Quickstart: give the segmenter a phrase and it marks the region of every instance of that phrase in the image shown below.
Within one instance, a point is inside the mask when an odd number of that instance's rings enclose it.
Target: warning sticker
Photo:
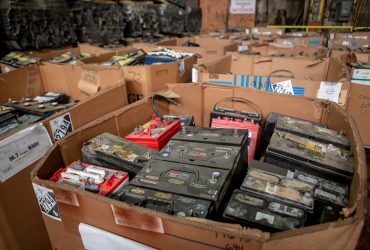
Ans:
[[[33,183],[33,187],[41,210],[44,214],[56,220],[62,221],[61,220],[60,213],[57,204],[53,190],[49,189]]]
[[[73,126],[70,113],[66,113],[50,121],[50,124],[53,136],[55,140],[59,140],[61,139],[73,131]]]

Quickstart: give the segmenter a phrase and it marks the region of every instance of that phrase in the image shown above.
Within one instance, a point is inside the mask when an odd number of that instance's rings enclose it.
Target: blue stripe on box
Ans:
[[[257,80],[257,76],[254,76],[253,87],[254,88],[256,88]]]
[[[241,75],[241,85],[239,86],[244,87],[244,75]]]
[[[218,84],[222,84],[231,85],[232,83],[233,82],[225,81],[212,80],[208,80],[208,82]]]
[[[262,86],[262,80],[263,82],[262,76],[259,76],[259,82],[258,89],[261,90]]]
[[[266,80],[265,91],[269,91],[270,83],[270,76],[268,76]]]
[[[234,74],[234,80],[233,83],[235,87],[237,83],[237,76],[238,75]]]
[[[250,79],[249,75],[246,75],[246,88],[250,87],[249,86],[249,77]]]
[[[321,45],[320,44],[320,40],[309,40],[308,43],[308,45],[317,46]]]
[[[294,95],[299,96],[304,96],[304,95],[305,90],[304,87],[293,87],[293,91]]]

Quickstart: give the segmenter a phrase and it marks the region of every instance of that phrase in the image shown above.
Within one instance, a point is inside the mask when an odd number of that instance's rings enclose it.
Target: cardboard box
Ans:
[[[191,71],[193,66],[197,60],[195,55],[184,59],[169,63],[150,65],[124,66],[103,66],[99,64],[108,60],[113,56],[117,54],[113,53],[108,53],[98,57],[85,59],[83,61],[81,79],[78,84],[78,89],[86,93],[92,93],[119,80],[125,79],[127,84],[128,98],[129,103],[132,103],[155,92],[165,89],[167,83],[176,83],[191,82]],[[122,54],[135,50],[133,48],[125,50]]]
[[[350,90],[350,84],[345,78],[347,77],[346,72],[341,64],[335,59],[332,60],[324,59],[324,61],[318,60],[319,64],[312,67],[322,67],[315,70],[306,67],[304,63],[310,62],[310,60],[304,60],[289,58],[281,58],[232,54],[224,57],[221,59],[209,64],[195,66],[193,70],[193,82],[208,82],[220,85],[225,85],[262,91],[272,91],[267,84],[273,84],[287,80],[291,81],[293,89],[295,95],[311,97],[316,97],[318,91],[325,83],[320,79],[325,79],[331,82],[342,82],[341,92],[339,100],[339,104],[343,106],[346,104],[347,96]],[[273,69],[281,66],[282,71],[276,71],[272,75]],[[321,72],[321,76],[314,75],[316,73]],[[261,64],[266,65],[265,67],[260,67]],[[284,69],[290,69],[285,72]],[[293,78],[291,76],[298,76]]]
[[[332,42],[332,48],[336,49],[342,47],[355,48],[359,48],[370,43],[370,32],[354,32],[352,33],[335,33]]]
[[[0,103],[7,102],[9,98],[14,100],[18,100],[24,97],[32,96],[36,96],[44,93],[44,88],[41,77],[38,65],[34,65],[26,67],[20,68],[4,73],[0,74]]]
[[[369,64],[370,62],[370,53],[365,53],[355,52],[354,55],[356,59],[357,62],[365,63]]]
[[[309,33],[304,32],[300,33],[287,33],[281,37],[276,38],[276,43],[278,44],[282,44],[289,45],[287,44],[294,45],[301,45],[309,47],[324,46],[328,45],[327,44],[327,38],[323,35],[316,33]]]
[[[30,172],[40,159],[52,145],[58,130],[63,130],[63,126],[67,126],[60,137],[66,132],[71,132],[100,117],[119,108],[127,105],[127,94],[125,84],[120,84],[102,91],[88,99],[67,110],[58,113],[42,121],[42,123],[31,125],[25,129],[21,130],[17,132],[13,131],[7,134],[0,136],[0,159],[1,177],[3,177],[4,170],[10,163],[6,161],[10,156],[18,154],[25,157],[17,159],[17,164],[13,164],[12,176],[0,184],[1,199],[0,206],[0,249],[49,249],[51,248],[45,227],[39,212],[39,209],[30,180]],[[23,148],[21,145],[37,145],[37,147],[26,150],[26,154],[16,151],[17,147]]]
[[[280,45],[276,43],[264,43],[266,44],[251,45],[250,47],[250,51],[256,52],[260,52],[260,55],[267,56],[292,56],[314,58],[321,58],[326,57],[328,52],[327,48],[320,46],[312,47],[294,46],[284,45]]]
[[[208,38],[200,37],[186,37],[184,38],[170,39],[156,43],[157,46],[166,47],[171,48],[175,50],[194,53],[200,55],[200,58],[198,58],[198,64],[208,63],[225,55],[226,52],[233,51],[238,51],[238,44],[232,41],[225,39]],[[188,41],[200,45],[200,47],[185,47],[182,45]]]
[[[366,178],[366,166],[364,150],[354,120],[337,105],[333,103],[307,98],[302,98],[272,94],[250,90],[203,84],[174,84],[169,88],[181,97],[181,107],[170,105],[162,109],[172,114],[194,114],[197,126],[207,126],[209,122],[209,113],[217,101],[227,97],[242,97],[254,102],[261,108],[265,117],[270,112],[279,112],[305,119],[325,123],[332,129],[345,131],[351,143],[354,156],[356,160],[355,173],[351,188],[350,206],[345,211],[346,219],[341,221],[322,224],[285,232],[271,234],[250,228],[244,228],[239,225],[217,222],[204,219],[175,217],[147,209],[130,205],[62,184],[57,184],[48,180],[59,167],[81,158],[81,144],[102,132],[109,132],[120,136],[124,136],[131,132],[134,128],[150,119],[152,112],[149,99],[145,99],[130,105],[111,114],[76,131],[68,137],[54,145],[43,160],[32,173],[32,180],[36,188],[48,191],[50,196],[55,198],[60,216],[60,219],[42,214],[48,231],[51,235],[53,248],[66,249],[71,244],[77,249],[83,249],[79,235],[78,227],[80,223],[85,223],[156,248],[165,249],[205,249],[214,248],[227,249],[231,248],[244,249],[278,249],[354,249],[364,223],[364,205],[366,194],[365,188]],[[71,240],[63,234],[55,235],[63,227],[64,233],[75,236]],[[234,103],[236,109],[242,104]]]
[[[88,98],[89,95],[85,93],[80,91],[77,86],[79,81],[81,77],[81,60],[75,64],[64,64],[50,63],[48,60],[54,57],[59,56],[64,53],[69,52],[78,55],[81,53],[89,53],[94,54],[98,56],[102,54],[100,50],[96,47],[91,45],[83,44],[76,48],[69,48],[46,51],[34,52],[35,56],[37,56],[43,59],[40,66],[40,70],[43,83],[46,89],[52,89],[57,92],[69,93],[71,97],[76,100],[82,100]]]
[[[363,143],[366,147],[370,147],[370,132],[369,128],[370,120],[370,70],[362,69],[364,70],[360,70],[352,69],[351,92],[349,97],[346,110],[353,118],[356,122],[358,128],[360,132],[361,138]]]
[[[347,50],[342,50],[333,49],[330,53],[330,58],[336,59],[340,61],[343,65],[347,65],[351,60],[351,51]]]

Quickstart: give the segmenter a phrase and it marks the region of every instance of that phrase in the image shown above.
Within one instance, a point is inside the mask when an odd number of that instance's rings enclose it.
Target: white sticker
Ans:
[[[288,170],[287,175],[288,178],[294,178],[295,176],[295,175],[294,171]]]
[[[32,183],[41,211],[46,215],[56,220],[62,221],[61,220],[60,213],[57,204],[53,190],[46,188],[36,184]]]
[[[46,128],[40,123],[25,129],[5,139],[0,142],[0,182],[4,182],[8,179],[44,156],[47,151],[52,145],[52,143]]]
[[[369,38],[367,36],[363,36],[357,35],[347,34],[349,35],[345,35],[344,38],[355,39],[367,40]]]
[[[59,140],[61,139],[73,131],[73,126],[71,117],[70,113],[66,113],[50,121],[50,124],[53,136],[55,140]]]
[[[197,83],[198,81],[198,70],[196,68],[192,68],[192,81],[193,83]]]
[[[185,73],[185,64],[184,60],[182,60],[179,65],[179,69],[180,77],[184,75],[183,74]]]
[[[291,80],[288,80],[280,82],[272,84],[271,85],[272,91],[276,93],[286,94],[293,95],[294,95],[293,89],[292,85]]]
[[[318,98],[327,100],[332,101],[338,103],[341,90],[342,84],[341,82],[321,82],[319,91],[318,92]]]
[[[239,45],[238,47],[238,51],[247,51],[248,49],[248,45]]]
[[[12,70],[8,67],[7,66],[3,67],[4,74],[5,73],[7,73],[11,71]]]
[[[264,220],[268,223],[272,225],[273,225],[275,217],[271,215],[260,212],[257,212],[256,215],[255,219],[258,221],[260,220]]]
[[[366,85],[370,85],[370,70],[368,69],[355,69],[353,73],[352,79],[351,82],[354,83],[362,84]]]
[[[253,14],[255,13],[256,5],[256,0],[231,0],[230,9],[230,14]]]

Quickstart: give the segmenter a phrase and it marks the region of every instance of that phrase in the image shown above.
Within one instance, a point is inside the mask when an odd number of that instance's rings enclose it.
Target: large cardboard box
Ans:
[[[260,55],[267,56],[285,56],[289,57],[294,56],[302,57],[303,56],[317,58],[321,58],[326,57],[328,52],[326,47],[318,46],[312,47],[285,45],[280,45],[276,43],[267,43],[263,44],[259,44],[248,46],[250,47],[250,51],[255,52],[260,52]]]
[[[197,60],[196,56],[189,56],[184,59],[168,63],[148,65],[126,66],[103,66],[99,64],[108,60],[113,56],[117,54],[113,53],[108,53],[98,57],[85,59],[81,68],[81,79],[78,84],[78,89],[86,93],[92,93],[119,80],[125,79],[127,86],[129,104],[150,95],[155,92],[165,89],[167,83],[182,83],[191,81],[191,73],[193,65],[196,64]],[[121,52],[122,54],[130,52],[135,49],[131,48]]]
[[[107,89],[96,94],[90,98],[80,102],[75,106],[67,110],[58,113],[42,121],[41,123],[29,126],[25,129],[0,136],[0,167],[1,171],[0,178],[0,190],[1,194],[0,203],[0,249],[49,249],[51,248],[46,230],[39,212],[39,209],[30,180],[30,172],[40,159],[52,145],[52,142],[70,132],[81,127],[87,123],[92,121],[127,104],[127,95],[125,83]],[[12,156],[16,157],[15,161],[9,160]],[[37,145],[29,149],[29,145]]]
[[[225,39],[210,38],[200,37],[186,37],[184,38],[170,39],[156,43],[157,46],[166,47],[171,48],[175,50],[194,53],[200,55],[198,59],[198,64],[208,63],[225,55],[226,52],[233,51],[238,51],[238,44],[232,41]],[[186,47],[182,44],[189,42],[195,43],[199,45],[199,47]]]
[[[150,119],[152,113],[150,99],[146,98],[108,115],[78,130],[52,147],[46,156],[32,173],[32,180],[36,190],[43,190],[55,198],[60,217],[42,214],[54,248],[67,249],[72,245],[74,249],[84,249],[79,233],[79,224],[85,223],[156,248],[165,249],[232,249],[354,249],[364,223],[364,205],[366,194],[365,186],[366,180],[366,166],[364,150],[354,121],[342,108],[333,103],[314,99],[274,94],[252,90],[205,84],[176,84],[169,86],[171,90],[180,96],[181,107],[164,104],[162,112],[173,114],[194,114],[196,126],[208,126],[210,112],[217,101],[229,97],[242,97],[252,101],[262,109],[264,117],[270,112],[279,112],[305,119],[327,124],[329,128],[345,132],[351,143],[351,149],[356,160],[355,172],[352,184],[349,207],[344,211],[346,218],[340,221],[317,225],[280,233],[268,233],[234,224],[230,224],[195,218],[177,217],[130,205],[62,184],[47,181],[59,167],[81,158],[81,147],[84,142],[101,133],[107,132],[124,137],[136,127]],[[231,108],[239,109],[242,104],[234,103]],[[64,228],[64,234],[55,234]]]
[[[321,58],[317,59],[313,58],[308,58],[274,57],[254,55],[248,55],[237,53],[229,53],[231,54],[204,66],[208,68],[218,68],[220,73],[234,73],[255,76],[286,76],[290,78],[313,80],[328,80],[330,68],[337,67],[342,67],[338,62],[329,58]]]
[[[40,70],[43,83],[46,89],[52,89],[57,92],[68,92],[73,99],[80,100],[86,99],[89,95],[79,90],[77,86],[79,81],[81,77],[81,61],[79,61],[75,64],[68,64],[52,63],[48,61],[50,59],[54,57],[59,56],[64,53],[68,52],[72,52],[73,54],[78,55],[81,53],[89,53],[95,55],[92,57],[98,56],[105,53],[94,46],[85,44],[81,44],[81,46],[74,48],[66,48],[62,49],[50,50],[38,52],[34,52],[35,55],[43,59],[40,65]]]
[[[349,49],[359,48],[365,45],[368,45],[370,41],[370,32],[355,32],[353,33],[335,33],[335,34],[331,36],[332,40],[332,48],[334,49],[343,48],[351,48]]]
[[[276,41],[277,44],[282,44],[289,45],[287,44],[294,45],[300,45],[310,47],[322,46],[326,46],[327,42],[327,38],[323,35],[314,33],[287,33],[281,37],[277,38]]]
[[[346,78],[346,74],[342,73],[343,67],[337,60],[331,60],[328,67],[321,70],[324,81],[320,80],[304,79],[304,74],[305,66],[301,64],[295,63],[299,59],[290,59],[278,60],[278,65],[284,69],[289,69],[289,71],[282,70],[272,74],[268,75],[265,68],[261,70],[258,61],[262,64],[269,64],[271,69],[274,62],[275,58],[256,56],[258,57],[243,55],[232,54],[224,57],[212,63],[203,65],[198,65],[193,68],[193,82],[209,82],[214,84],[231,86],[249,89],[255,89],[259,91],[274,91],[269,87],[273,84],[288,81],[292,86],[293,94],[295,95],[299,96],[314,97],[318,96],[318,92],[328,84],[325,80],[332,82],[341,82],[341,89],[338,101],[340,105],[345,106],[350,89],[350,83]],[[285,61],[290,62],[286,68],[283,63]],[[291,78],[296,75],[296,71],[298,77]],[[315,73],[311,71],[312,77]],[[324,74],[323,70],[328,71]],[[310,72],[307,72],[308,77]]]

